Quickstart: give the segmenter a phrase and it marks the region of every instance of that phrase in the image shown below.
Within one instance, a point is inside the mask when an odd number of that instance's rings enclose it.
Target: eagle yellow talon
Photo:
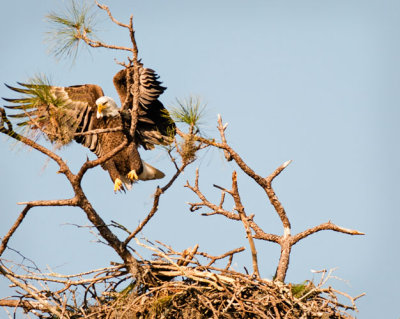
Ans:
[[[120,191],[122,188],[122,181],[118,178],[116,178],[114,186],[114,192]]]
[[[138,176],[135,170],[131,170],[127,175],[128,178],[132,181],[138,180]]]

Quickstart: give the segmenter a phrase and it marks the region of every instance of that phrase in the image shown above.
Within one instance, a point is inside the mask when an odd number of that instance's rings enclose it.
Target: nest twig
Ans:
[[[12,272],[9,267],[2,266],[15,279],[25,283],[38,296],[43,296],[52,301],[53,312],[63,313],[64,318],[112,318],[116,319],[139,318],[285,318],[353,318],[348,310],[357,311],[355,300],[361,296],[353,297],[345,293],[326,286],[327,281],[332,277],[332,271],[321,271],[321,281],[316,285],[309,281],[297,285],[280,283],[233,271],[229,267],[221,268],[215,267],[214,262],[229,257],[228,266],[234,254],[241,252],[243,248],[235,249],[216,257],[198,251],[198,246],[179,252],[162,243],[156,246],[148,242],[144,243],[136,240],[137,244],[153,252],[156,259],[139,261],[144,274],[140,281],[135,281],[130,273],[126,271],[122,264],[75,275],[65,276],[53,273],[34,273],[26,268],[27,275],[18,275]],[[52,318],[46,303],[38,303],[34,297],[25,295],[22,303],[18,300],[0,300],[0,306],[17,306],[29,311],[35,310],[41,312],[44,318]],[[62,286],[57,289],[47,289],[49,283]],[[198,259],[205,258],[212,261],[203,265]],[[348,304],[342,303],[343,297],[348,298]],[[79,294],[84,296],[83,301],[78,298]],[[34,288],[33,283],[42,288]]]

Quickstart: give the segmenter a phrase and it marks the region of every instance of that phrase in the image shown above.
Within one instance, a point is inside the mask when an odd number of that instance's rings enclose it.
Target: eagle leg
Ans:
[[[127,175],[127,176],[131,181],[135,181],[139,179],[137,174],[136,171],[137,170],[131,170]]]
[[[123,184],[121,180],[122,179],[117,178],[115,179],[114,188],[114,192],[116,193],[118,191],[124,191]]]

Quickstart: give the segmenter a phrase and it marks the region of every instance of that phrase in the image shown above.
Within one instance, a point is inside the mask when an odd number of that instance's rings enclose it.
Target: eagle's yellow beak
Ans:
[[[101,115],[102,111],[107,107],[103,104],[98,104],[98,108],[97,109],[98,113],[100,113]]]
[[[97,105],[97,114],[96,116],[98,119],[103,117],[102,111],[106,108],[106,105],[105,104],[101,104],[101,103]]]

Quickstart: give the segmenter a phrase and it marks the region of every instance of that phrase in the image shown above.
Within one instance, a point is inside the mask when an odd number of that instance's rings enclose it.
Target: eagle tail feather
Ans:
[[[160,179],[164,177],[165,175],[163,172],[154,167],[147,163],[143,161],[142,162],[143,170],[139,176],[138,176],[140,180],[147,180]]]

